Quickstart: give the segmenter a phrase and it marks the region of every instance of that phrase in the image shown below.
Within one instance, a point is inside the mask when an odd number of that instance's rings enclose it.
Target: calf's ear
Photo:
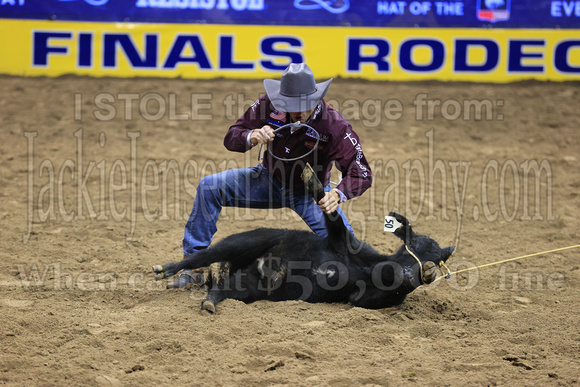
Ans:
[[[453,253],[456,247],[457,246],[452,246],[448,247],[441,249],[441,260],[445,262]]]
[[[394,217],[402,225],[396,230],[395,230],[394,234],[401,239],[406,243],[409,243],[410,239],[415,235],[408,219],[403,216],[399,214],[394,212],[390,212],[388,216]]]

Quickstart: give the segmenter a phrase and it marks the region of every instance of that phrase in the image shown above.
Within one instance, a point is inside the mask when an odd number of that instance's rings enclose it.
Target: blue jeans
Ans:
[[[327,232],[323,213],[310,194],[296,194],[283,187],[277,179],[273,178],[264,166],[260,164],[254,167],[228,170],[202,178],[197,188],[197,192],[192,211],[185,227],[183,242],[183,255],[188,256],[201,249],[207,248],[211,244],[213,236],[217,231],[217,220],[223,206],[232,206],[263,209],[274,208],[292,208],[318,236],[325,237]],[[352,233],[352,228],[339,206],[338,210],[348,230]],[[330,190],[330,184],[324,190]]]

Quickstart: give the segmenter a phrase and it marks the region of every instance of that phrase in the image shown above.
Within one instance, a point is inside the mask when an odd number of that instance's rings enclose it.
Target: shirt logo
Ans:
[[[326,134],[322,134],[318,133],[318,134],[313,130],[311,128],[307,128],[307,130],[305,134],[309,137],[314,138],[318,138],[323,142],[328,142],[329,140],[329,136]]]
[[[345,139],[349,139],[353,146],[356,146],[358,143],[357,139],[353,137],[352,138],[352,133],[348,132],[344,138]]]
[[[349,139],[352,144],[357,152],[356,158],[356,162],[361,171],[363,177],[367,177],[368,173],[367,169],[360,160],[364,157],[361,144],[357,141],[357,139],[353,136],[351,132],[347,132],[345,138],[344,136],[343,140]]]
[[[286,114],[287,113],[276,110],[273,110],[270,115],[271,118],[273,119],[281,122],[284,123],[286,122]]]

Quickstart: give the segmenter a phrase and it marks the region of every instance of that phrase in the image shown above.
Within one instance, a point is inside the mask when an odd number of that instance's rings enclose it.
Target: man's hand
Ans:
[[[340,195],[334,190],[326,192],[324,197],[318,202],[318,204],[322,211],[326,213],[326,214],[330,214],[334,212],[338,207],[340,200]]]
[[[252,145],[262,144],[266,144],[274,140],[274,129],[268,125],[264,125],[262,128],[253,130],[250,136],[250,141]]]

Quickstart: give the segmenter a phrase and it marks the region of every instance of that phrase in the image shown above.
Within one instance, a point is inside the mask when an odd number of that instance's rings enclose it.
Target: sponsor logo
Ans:
[[[101,6],[106,4],[110,0],[83,0],[88,4],[94,6]],[[78,0],[57,0],[60,2],[71,2],[76,1]]]
[[[500,21],[506,21],[510,19],[510,0],[478,0],[477,5],[477,16],[478,20],[484,21],[488,21],[494,23]]]
[[[260,11],[265,9],[264,0],[193,0],[190,1],[186,0],[136,0],[135,6],[141,8],[154,8],[177,9],[197,9],[210,10],[214,9],[221,10],[226,10],[231,9],[235,11],[244,11],[248,10],[255,11]]]
[[[346,12],[349,8],[350,4],[349,0],[294,0],[294,7],[301,10],[316,10],[323,9],[329,12],[334,14],[338,14]]]

